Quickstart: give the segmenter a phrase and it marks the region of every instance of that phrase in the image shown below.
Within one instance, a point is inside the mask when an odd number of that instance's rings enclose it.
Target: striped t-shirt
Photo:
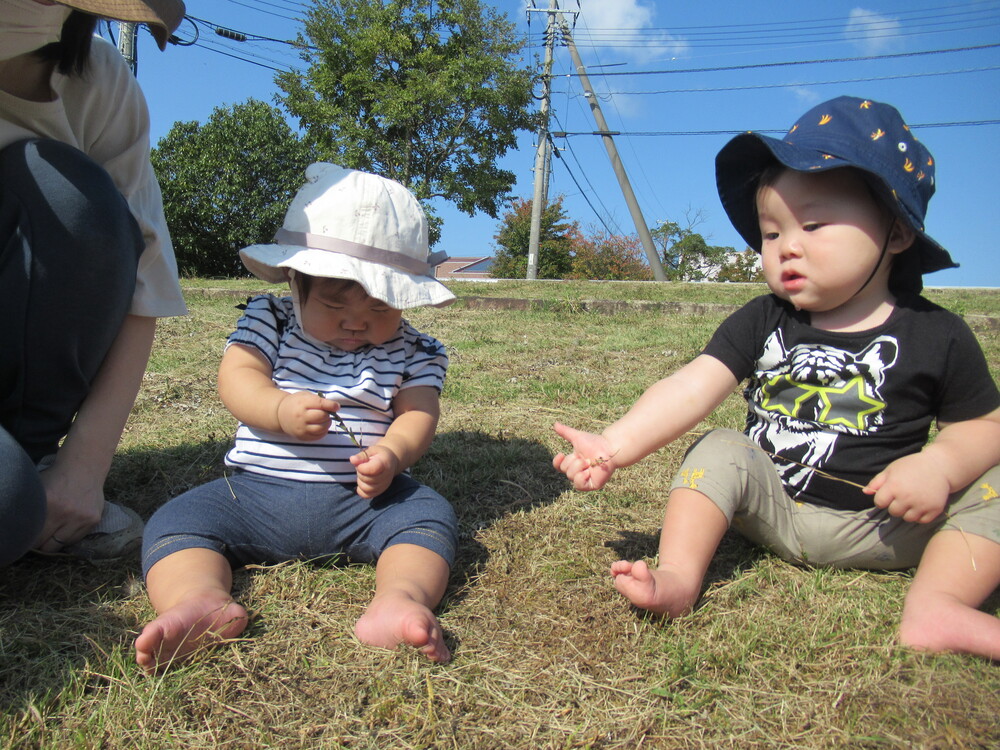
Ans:
[[[256,349],[272,364],[272,379],[281,390],[292,392],[307,390],[320,393],[342,405],[338,413],[363,447],[371,445],[384,435],[393,420],[392,400],[401,389],[429,385],[441,392],[448,362],[444,347],[439,341],[416,330],[403,319],[395,336],[380,346],[369,346],[350,352],[327,346],[321,346],[304,337],[295,316],[291,298],[262,295],[250,300],[227,344],[236,343]],[[300,441],[283,433],[266,431],[240,424],[235,437],[235,444],[226,457],[227,466],[252,472],[302,481],[354,483],[357,475],[348,458],[359,450],[335,419],[327,435],[319,441]]]

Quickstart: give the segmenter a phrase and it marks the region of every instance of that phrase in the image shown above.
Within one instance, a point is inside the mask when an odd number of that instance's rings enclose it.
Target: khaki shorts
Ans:
[[[930,538],[939,530],[949,529],[982,536],[1000,545],[1000,466],[995,466],[966,488],[950,496],[946,512],[928,524],[905,522],[874,506],[870,510],[846,511],[791,500],[785,492],[776,469],[767,454],[742,433],[720,429],[708,433],[690,448],[670,488],[694,488],[710,499],[723,511],[733,528],[752,541],[764,545],[783,558],[792,562],[834,566],[885,569],[909,568],[917,565]]]

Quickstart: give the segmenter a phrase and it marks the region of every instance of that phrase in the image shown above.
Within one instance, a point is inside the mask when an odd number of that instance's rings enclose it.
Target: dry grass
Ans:
[[[14,747],[369,748],[991,748],[1000,745],[1000,671],[971,657],[919,655],[894,646],[894,632],[909,574],[798,569],[728,535],[710,571],[702,603],[692,615],[670,623],[636,613],[612,589],[607,566],[620,557],[651,557],[655,552],[664,489],[688,439],[617,475],[601,493],[573,493],[549,463],[561,444],[549,427],[554,420],[597,429],[625,409],[647,384],[691,358],[720,317],[640,313],[606,316],[555,309],[504,313],[458,306],[412,314],[412,322],[448,343],[452,360],[439,438],[414,473],[453,500],[462,525],[459,556],[440,615],[456,659],[447,666],[430,665],[410,651],[387,652],[360,646],[351,629],[371,595],[375,573],[370,566],[295,563],[238,572],[235,594],[254,614],[245,636],[164,677],[146,678],[133,665],[130,641],[152,613],[138,580],[138,560],[102,567],[34,555],[3,572],[0,589],[0,744]],[[214,369],[235,317],[232,298],[191,295],[192,316],[162,325],[153,362],[107,487],[110,496],[146,515],[178,492],[219,475],[234,425],[214,394]],[[743,415],[736,394],[710,423],[738,427]],[[983,336],[994,373],[1000,371],[1000,336]]]

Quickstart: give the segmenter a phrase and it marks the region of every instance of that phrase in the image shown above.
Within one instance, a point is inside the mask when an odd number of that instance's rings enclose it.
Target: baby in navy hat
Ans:
[[[611,568],[616,588],[636,606],[672,617],[687,613],[698,601],[705,572],[729,525],[793,563],[879,569],[918,568],[903,608],[899,637],[902,644],[922,650],[964,652],[1000,660],[1000,619],[977,609],[1000,584],[1000,396],[977,340],[962,319],[920,296],[922,274],[955,265],[947,251],[925,233],[924,216],[935,187],[935,162],[892,106],[868,100],[842,96],[809,110],[781,140],[747,132],[732,139],[715,160],[720,198],[734,226],[760,255],[770,294],[756,298],[723,322],[699,357],[648,389],[630,411],[598,436],[558,424],[555,432],[573,444],[572,452],[555,456],[554,463],[581,491],[603,488],[617,468],[635,463],[699,425],[744,380],[748,412],[745,431],[711,430],[690,448],[670,489],[655,569],[642,561],[618,561]],[[928,442],[935,421],[941,432]]]

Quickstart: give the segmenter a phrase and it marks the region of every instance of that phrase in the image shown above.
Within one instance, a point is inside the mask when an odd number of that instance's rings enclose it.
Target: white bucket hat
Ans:
[[[455,295],[433,277],[433,267],[448,257],[442,252],[429,255],[426,217],[416,198],[400,183],[375,175],[326,163],[314,163],[306,169],[306,184],[299,190],[286,213],[283,225],[275,235],[275,244],[250,245],[240,251],[241,260],[255,276],[272,283],[288,281],[291,270],[313,276],[355,280],[372,296],[399,310],[423,306],[446,306],[455,300]]]

